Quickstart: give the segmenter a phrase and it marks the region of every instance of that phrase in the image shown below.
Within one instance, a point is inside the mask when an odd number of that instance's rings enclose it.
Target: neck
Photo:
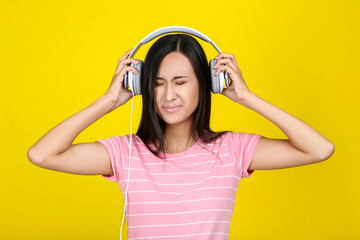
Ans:
[[[195,144],[199,137],[197,133],[193,136],[190,131],[192,123],[192,119],[188,119],[190,120],[177,124],[167,125],[165,131],[165,152],[168,153],[177,153],[182,152],[189,148],[194,144]]]

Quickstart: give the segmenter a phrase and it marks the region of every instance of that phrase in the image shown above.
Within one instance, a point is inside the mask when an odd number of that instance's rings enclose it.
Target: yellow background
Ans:
[[[190,27],[200,31],[214,41],[223,52],[234,54],[249,89],[260,97],[306,122],[334,143],[336,150],[331,158],[321,163],[287,169],[269,170],[258,170],[249,178],[243,178],[240,183],[231,225],[230,239],[359,239],[360,196],[359,191],[359,80],[359,2],[346,0],[338,1],[238,1],[225,1],[1,1],[0,8],[1,125],[1,146],[0,239],[89,239],[118,239],[124,202],[118,185],[103,178],[99,175],[85,176],[58,172],[37,167],[28,160],[26,154],[29,147],[54,126],[89,105],[105,92],[109,86],[119,58],[152,31],[165,26],[177,25]],[[255,133],[271,138],[286,138],[285,134],[274,124],[255,112],[236,103],[221,95],[213,96],[211,126],[216,130],[228,130]],[[75,139],[74,143],[86,142],[129,133],[131,100],[124,105],[106,115],[86,129]],[[135,96],[133,132],[137,130],[141,114],[141,96]],[[215,49],[208,43],[199,40],[209,59],[217,55]],[[134,58],[143,59],[154,40],[140,48]],[[127,235],[124,223],[123,237]]]

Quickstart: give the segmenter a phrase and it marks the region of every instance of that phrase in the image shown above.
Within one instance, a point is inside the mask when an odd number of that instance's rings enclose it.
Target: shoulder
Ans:
[[[236,147],[240,145],[246,145],[253,142],[256,142],[263,136],[255,133],[238,132],[234,132],[230,131],[228,132],[222,136],[224,141],[228,144],[233,147]]]
[[[141,142],[142,144],[142,139],[138,136],[135,134],[127,134],[125,135],[120,137],[120,138],[125,140],[128,141],[133,140],[131,141],[137,142]]]
[[[129,147],[131,142],[131,144],[132,146],[140,144],[143,144],[143,142],[140,137],[139,137],[135,134],[129,134],[121,136],[119,135],[118,135],[102,139],[96,141],[100,142],[110,144],[118,145],[122,147]]]
[[[121,136],[117,136],[118,141],[120,141],[120,142],[128,147],[131,145],[132,147],[136,147],[145,145],[141,138],[135,134],[128,134]]]
[[[130,144],[133,150],[144,153],[148,153],[152,151],[148,148],[149,146],[152,150],[153,149],[155,148],[153,144],[151,143],[150,142],[147,146],[144,142],[138,135],[134,134],[127,134],[120,138],[123,143],[127,143],[126,144],[126,147],[129,148]],[[125,146],[124,144],[123,145]]]

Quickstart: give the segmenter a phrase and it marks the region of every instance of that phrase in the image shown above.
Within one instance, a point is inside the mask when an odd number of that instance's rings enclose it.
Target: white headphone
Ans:
[[[164,27],[152,32],[139,42],[130,55],[129,58],[133,57],[142,44],[144,44],[163,34],[175,32],[182,32],[190,34],[195,36],[207,42],[211,43],[213,47],[217,50],[220,55],[221,51],[212,40],[200,32],[194,29],[188,27],[178,26],[170,26],[168,27]],[[125,88],[129,88],[136,95],[141,95],[141,74],[143,62],[142,60],[136,59],[140,62],[137,64],[132,63],[128,66],[133,66],[140,72],[135,74],[131,71],[129,71],[125,74],[124,81]],[[217,69],[213,68],[217,61],[216,59],[211,59],[209,62],[211,77],[212,92],[216,94],[216,93],[220,93],[224,90],[224,85],[229,86],[228,75],[226,71],[222,72],[222,70],[219,75],[215,75]],[[225,84],[223,83],[225,79]]]

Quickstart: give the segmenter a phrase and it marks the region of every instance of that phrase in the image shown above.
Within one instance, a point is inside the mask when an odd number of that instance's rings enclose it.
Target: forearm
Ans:
[[[59,154],[65,151],[70,147],[77,136],[85,129],[100,118],[108,113],[112,110],[114,103],[107,97],[103,95],[96,100],[91,104],[84,109],[78,112],[60,123],[50,130],[43,136],[30,148],[28,152],[28,156],[31,161],[41,161],[45,159],[49,156]]]
[[[292,115],[264,100],[255,94],[254,93],[250,93],[242,100],[238,102],[240,104],[253,110],[261,115],[273,123],[281,129],[288,138],[292,145],[298,149],[304,152],[311,154],[320,158],[325,158],[329,155],[331,155],[334,149],[334,145],[326,138],[309,125]]]

